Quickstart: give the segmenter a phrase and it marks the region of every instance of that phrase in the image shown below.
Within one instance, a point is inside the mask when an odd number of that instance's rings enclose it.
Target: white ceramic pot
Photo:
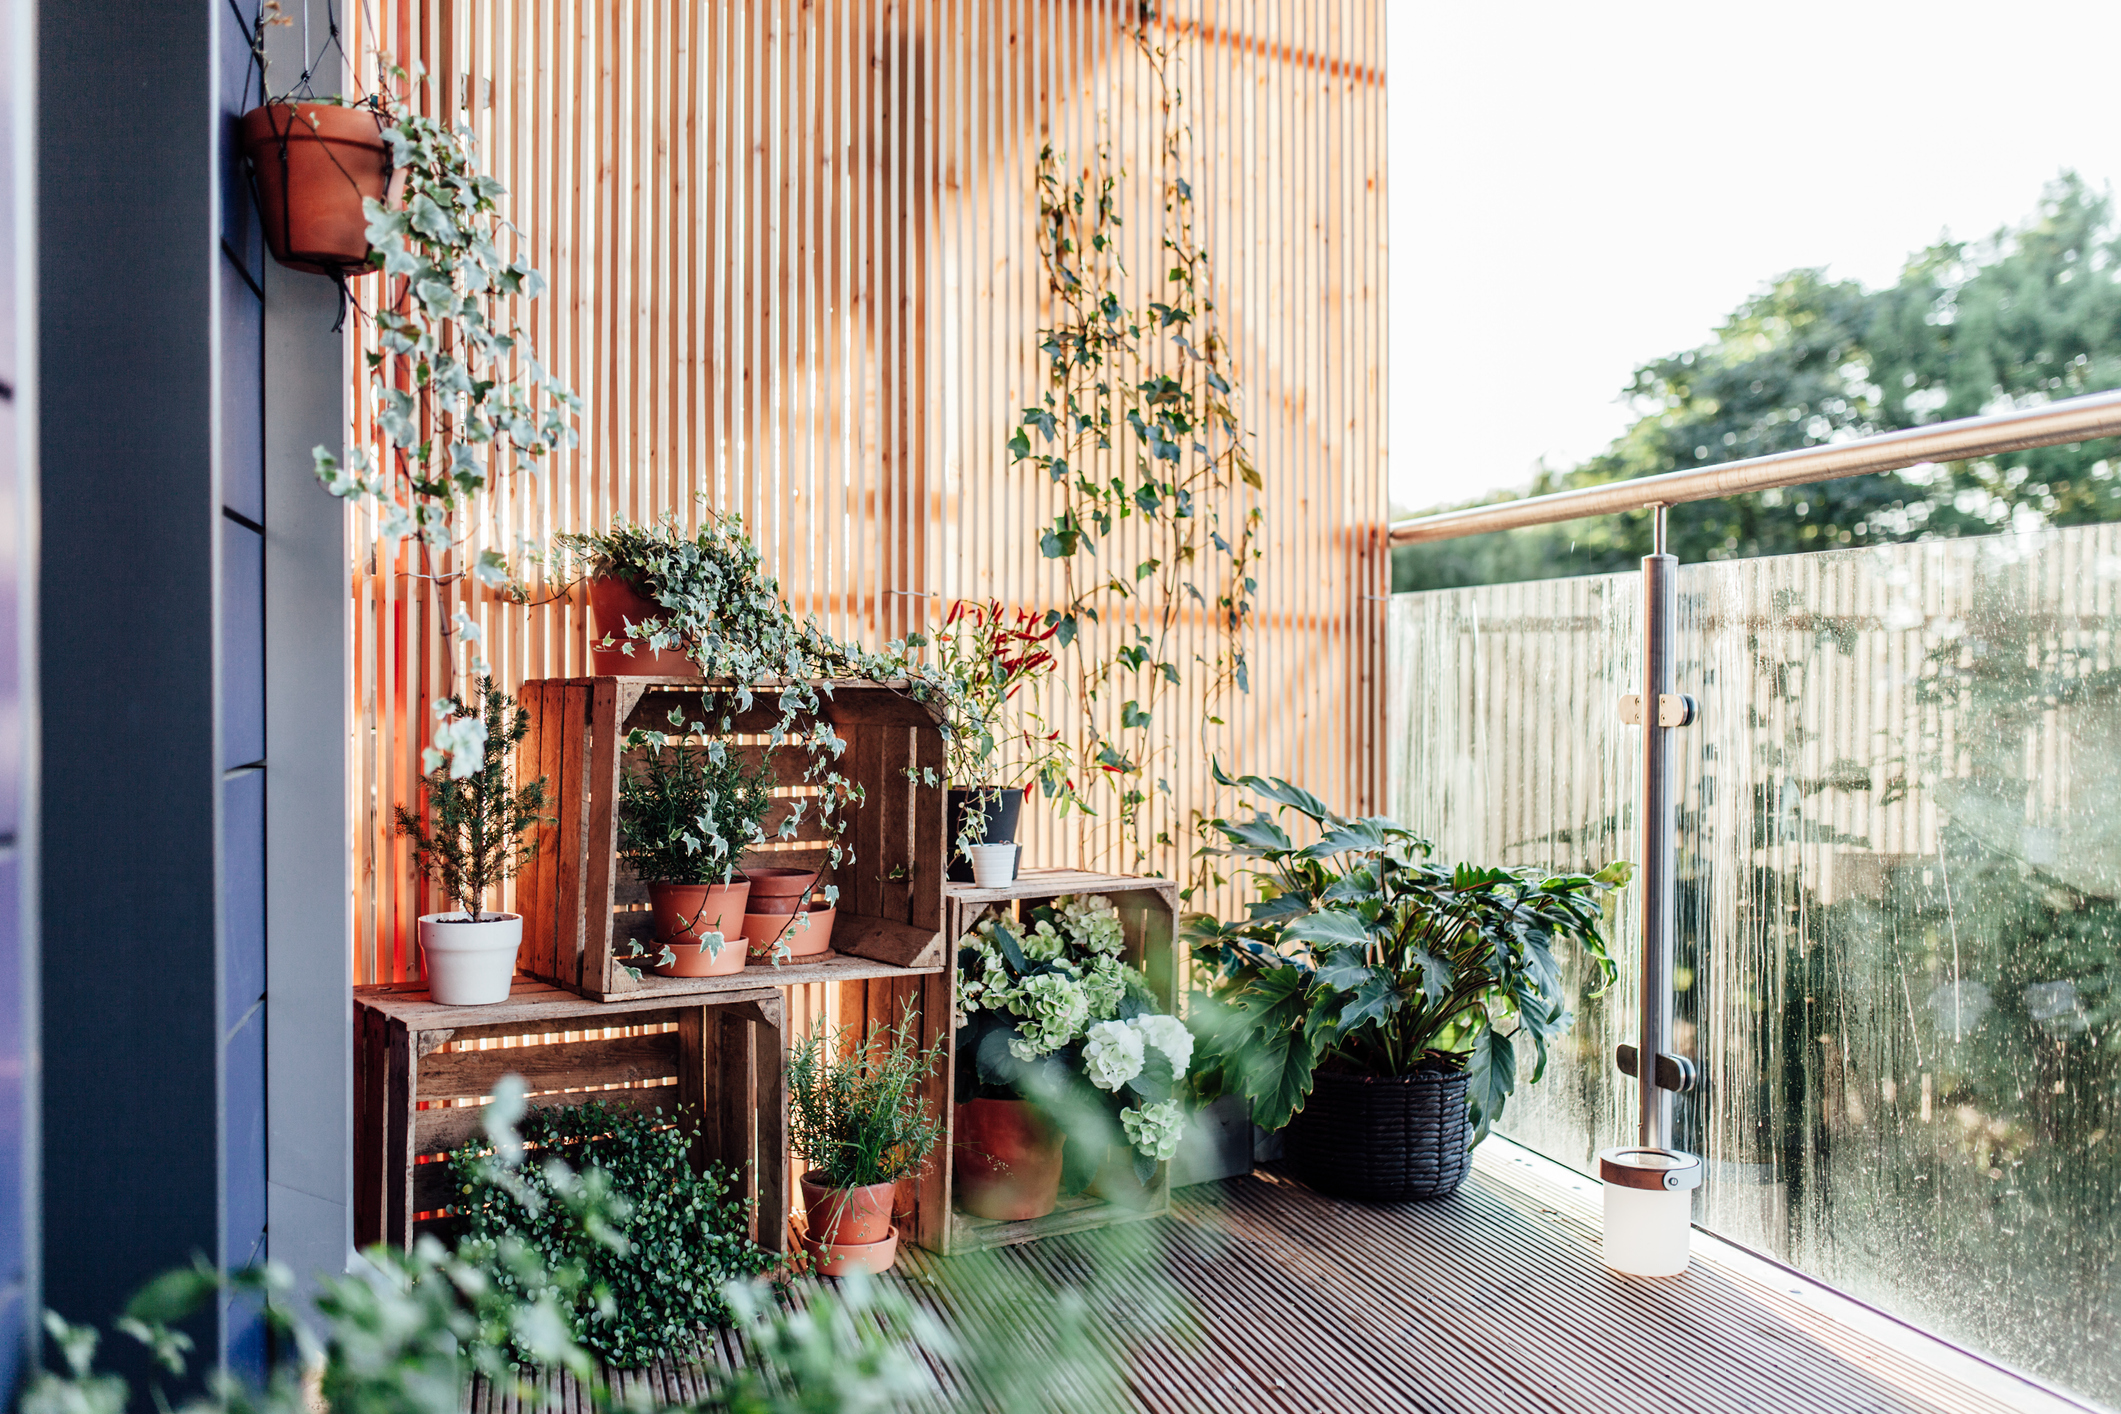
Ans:
[[[965,851],[971,859],[976,886],[982,888],[999,888],[1007,886],[1014,880],[1017,845],[1011,843],[993,843],[964,846]]]
[[[473,923],[461,912],[420,916],[418,928],[431,1000],[442,1005],[463,1006],[493,1004],[508,999],[522,933],[521,915],[505,913],[490,914]]]

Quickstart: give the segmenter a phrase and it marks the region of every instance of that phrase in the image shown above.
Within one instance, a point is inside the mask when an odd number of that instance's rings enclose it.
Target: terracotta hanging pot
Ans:
[[[1030,1103],[1020,1100],[973,1099],[956,1108],[953,1162],[958,1207],[976,1217],[1017,1222],[1048,1215],[1057,1204],[1065,1137]]]
[[[385,201],[391,177],[390,151],[382,136],[382,117],[372,109],[317,103],[281,103],[254,108],[240,120],[240,143],[254,173],[266,242],[275,259],[289,268],[311,273],[355,275],[366,270],[370,254],[363,200]]]
[[[668,612],[626,580],[602,576],[591,581],[592,637],[590,655],[595,676],[644,676],[698,679],[699,669],[681,649],[652,650],[645,641],[627,638],[626,624],[646,624],[664,619]],[[609,648],[601,646],[607,637],[613,642]]]
[[[676,961],[651,968],[657,975],[675,977],[725,976],[741,971],[746,961],[746,948],[742,935],[749,884],[740,878],[733,883],[704,885],[653,883],[647,885],[655,918],[656,943],[673,951]],[[719,951],[702,942],[711,934],[720,934]]]

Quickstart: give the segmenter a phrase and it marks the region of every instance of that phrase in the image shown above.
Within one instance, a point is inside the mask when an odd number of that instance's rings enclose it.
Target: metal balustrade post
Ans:
[[[1639,706],[1643,737],[1639,841],[1642,888],[1642,942],[1640,1024],[1636,1071],[1640,1106],[1639,1143],[1644,1148],[1667,1149],[1671,1141],[1671,1093],[1659,1085],[1657,1059],[1669,1052],[1672,1014],[1671,975],[1671,935],[1674,919],[1675,847],[1669,733],[1663,704],[1673,691],[1670,651],[1672,621],[1676,616],[1676,558],[1666,552],[1667,506],[1653,506],[1653,552],[1642,560],[1643,679]]]

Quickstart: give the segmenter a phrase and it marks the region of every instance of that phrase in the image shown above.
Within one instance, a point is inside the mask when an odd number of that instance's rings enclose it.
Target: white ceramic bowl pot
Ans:
[[[420,916],[419,931],[425,974],[433,1002],[455,1006],[487,1005],[505,1001],[509,994],[522,934],[522,916],[510,913],[486,914],[474,923],[461,912]]]

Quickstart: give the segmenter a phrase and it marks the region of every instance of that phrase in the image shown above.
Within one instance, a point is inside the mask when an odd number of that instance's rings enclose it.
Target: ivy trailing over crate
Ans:
[[[596,1103],[532,1111],[522,1122],[521,1137],[533,1150],[531,1161],[514,1168],[496,1164],[491,1143],[471,1143],[448,1158],[469,1228],[458,1246],[458,1257],[481,1266],[498,1291],[527,1303],[552,1293],[528,1284],[524,1273],[574,1273],[563,1314],[573,1340],[615,1365],[632,1368],[699,1348],[701,1328],[726,1325],[734,1315],[724,1298],[725,1285],[772,1271],[780,1259],[744,1237],[748,1215],[724,1171],[694,1172],[688,1154],[694,1127],[689,1117],[619,1112]],[[582,1224],[577,1215],[590,1196],[615,1242]],[[537,1353],[514,1331],[508,1336],[517,1359],[536,1364]]]
[[[711,513],[690,533],[669,512],[650,525],[616,521],[605,531],[565,534],[555,538],[548,574],[559,585],[610,576],[623,580],[659,606],[659,616],[605,635],[602,648],[682,651],[700,671],[702,706],[696,717],[673,714],[673,733],[632,732],[627,747],[663,749],[675,738],[696,737],[717,764],[739,717],[765,705],[774,719],[764,735],[769,749],[798,749],[806,754],[805,781],[816,793],[798,798],[779,827],[782,839],[794,839],[807,811],[826,841],[828,868],[853,861],[844,833],[849,811],[865,799],[865,789],[840,769],[847,744],[824,717],[832,679],[900,683],[907,696],[939,707],[947,746],[952,750],[982,723],[968,701],[966,680],[910,656],[907,644],[894,642],[878,653],[831,637],[812,618],[796,619],[739,515]],[[703,815],[698,847],[707,857],[731,861],[756,839],[720,831]],[[820,896],[836,903],[838,887],[826,885]]]
[[[1164,269],[1151,298],[1138,307],[1126,295],[1119,171],[1105,147],[1078,172],[1050,144],[1041,150],[1036,180],[1039,248],[1053,324],[1038,333],[1046,387],[1008,439],[1010,458],[1043,470],[1060,498],[1054,519],[1036,529],[1040,553],[1060,569],[1060,605],[1046,614],[1060,646],[1077,646],[1073,684],[1080,725],[1069,748],[1073,773],[1049,773],[1044,786],[1061,810],[1112,811],[1129,867],[1147,862],[1151,848],[1174,849],[1183,833],[1206,834],[1202,817],[1179,822],[1171,785],[1181,738],[1178,716],[1197,724],[1203,758],[1225,694],[1251,688],[1245,644],[1261,556],[1260,476],[1249,455],[1226,345],[1217,328],[1210,261],[1194,227],[1193,190],[1183,174],[1191,130],[1173,74],[1173,49],[1152,43],[1145,20],[1134,36],[1158,87],[1162,221],[1156,257]],[[1197,615],[1209,632],[1194,639],[1181,630]]]

